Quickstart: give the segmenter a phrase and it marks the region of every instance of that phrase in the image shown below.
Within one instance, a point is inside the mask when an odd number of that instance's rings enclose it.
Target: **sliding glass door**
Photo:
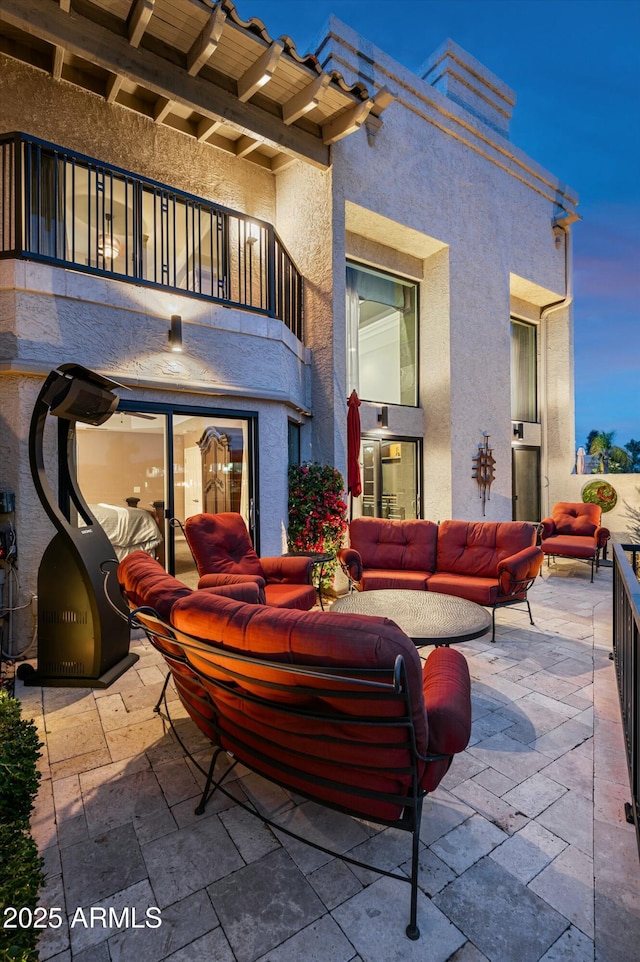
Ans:
[[[152,553],[170,572],[195,585],[196,571],[180,526],[173,519],[182,523],[190,516],[203,512],[233,511],[241,514],[254,538],[254,454],[256,447],[257,417],[253,415],[240,417],[236,413],[122,403],[122,409],[100,427],[77,423],[76,452],[78,483],[85,499],[110,539],[119,558],[138,548]]]

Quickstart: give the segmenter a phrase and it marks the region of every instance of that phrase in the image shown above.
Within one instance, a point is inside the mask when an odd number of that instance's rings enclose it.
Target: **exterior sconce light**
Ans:
[[[110,214],[105,214],[105,221],[106,233],[98,235],[97,250],[98,256],[107,260],[114,260],[119,256],[121,248],[120,242],[113,234],[112,219]]]
[[[260,234],[260,229],[258,225],[252,222],[251,222],[246,225],[246,244],[252,246],[259,240]]]
[[[182,352],[182,319],[180,315],[175,314],[171,316],[171,325],[168,334],[168,339],[171,351],[177,353]]]
[[[472,459],[472,478],[477,481],[479,491],[479,495],[482,501],[482,511],[484,517],[486,500],[490,500],[490,488],[495,478],[495,460],[492,454],[492,450],[489,446],[489,435],[483,432],[483,442],[478,445],[477,453]]]
[[[524,436],[524,428],[522,422],[512,422],[513,438],[518,440],[522,440]]]
[[[382,406],[378,414],[377,418],[380,428],[384,429],[388,429],[388,406]]]

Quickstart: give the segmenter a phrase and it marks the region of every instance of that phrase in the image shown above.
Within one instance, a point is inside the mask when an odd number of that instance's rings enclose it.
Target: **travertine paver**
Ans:
[[[433,901],[489,959],[501,962],[538,962],[539,958],[560,936],[569,925],[566,919],[494,860],[486,856],[434,897]]]
[[[418,919],[423,938],[411,943],[404,935],[409,909],[409,886],[324,855],[263,826],[222,794],[213,795],[203,816],[193,814],[204,776],[185,755],[164,721],[152,712],[165,674],[163,662],[143,637],[133,642],[142,659],[108,690],[17,689],[26,711],[33,713],[46,746],[39,764],[43,779],[31,825],[45,860],[44,905],[60,905],[67,914],[64,926],[43,932],[40,962],[415,962],[630,962],[640,939],[640,867],[634,829],[625,822],[624,805],[630,796],[614,668],[610,660],[611,572],[603,568],[593,585],[560,561],[531,590],[535,626],[510,608],[497,613],[496,645],[483,638],[461,646],[472,674],[473,740],[425,803],[420,835]],[[225,782],[235,797],[273,815],[308,837],[388,870],[410,872],[410,835],[351,819],[307,802],[237,765]],[[142,914],[152,905],[160,906],[162,926],[69,927],[75,911],[92,908]],[[187,717],[171,684],[167,694],[178,729],[203,769],[209,765],[209,744]]]
[[[507,839],[490,853],[491,857],[522,882],[526,884],[538,874],[567,847],[568,843],[551,833],[535,822],[529,822],[519,832]]]

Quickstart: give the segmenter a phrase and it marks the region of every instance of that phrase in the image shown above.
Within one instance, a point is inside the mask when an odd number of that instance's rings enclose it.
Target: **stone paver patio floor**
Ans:
[[[474,719],[471,743],[424,806],[418,911],[422,939],[411,943],[405,936],[410,886],[347,865],[275,833],[226,798],[212,799],[202,817],[193,813],[202,779],[154,708],[164,677],[163,662],[145,639],[132,642],[141,660],[107,690],[16,687],[27,717],[33,714],[45,743],[41,787],[31,827],[45,861],[47,881],[41,904],[62,909],[65,925],[43,931],[39,958],[61,962],[335,962],[629,962],[640,957],[640,870],[634,828],[625,822],[624,807],[630,796],[611,649],[611,569],[602,568],[591,586],[588,568],[566,561],[544,569],[530,595],[536,626],[514,608],[498,611],[496,644],[485,638],[461,646],[471,670]],[[406,834],[353,820],[303,800],[242,769],[233,782],[238,794],[266,812],[279,812],[287,826],[389,869],[408,865],[411,839]],[[189,749],[206,765],[209,747],[172,694],[171,712]]]

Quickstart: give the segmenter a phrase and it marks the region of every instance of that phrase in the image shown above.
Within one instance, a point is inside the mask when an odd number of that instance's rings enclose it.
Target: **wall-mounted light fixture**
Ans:
[[[246,244],[252,246],[259,240],[260,236],[260,227],[256,224],[252,222],[246,223]]]
[[[522,422],[512,422],[512,430],[514,439],[522,440],[524,436],[524,427]]]
[[[180,315],[175,314],[171,316],[171,325],[168,334],[168,339],[171,351],[177,353],[182,352],[182,319]]]
[[[377,418],[380,428],[384,429],[388,429],[388,406],[382,406],[378,414]]]
[[[99,235],[97,248],[99,257],[113,261],[119,256],[121,248],[120,243],[113,233],[112,219],[110,214],[105,214],[105,233]]]

